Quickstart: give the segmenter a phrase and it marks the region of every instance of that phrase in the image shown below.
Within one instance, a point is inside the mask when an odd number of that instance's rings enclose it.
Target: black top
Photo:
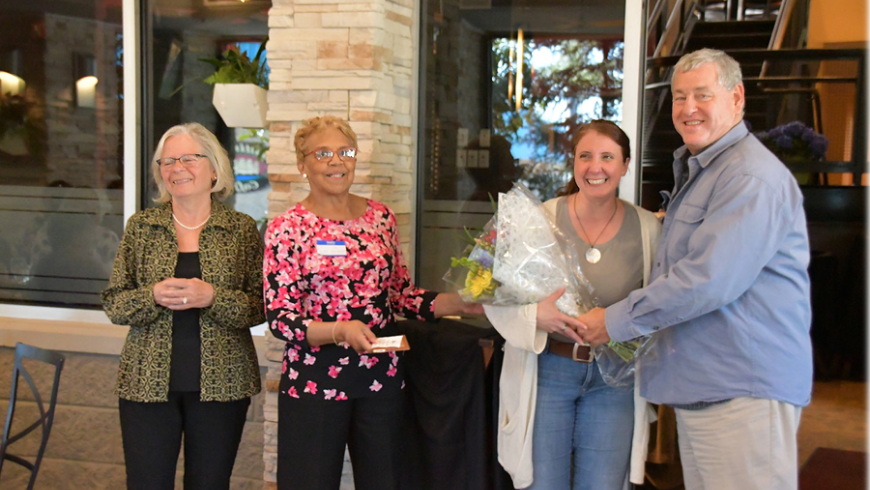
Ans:
[[[169,391],[200,391],[201,340],[200,339],[199,308],[191,308],[186,310],[173,311],[172,340]],[[201,279],[201,269],[198,252],[179,252],[177,264],[174,277],[187,279],[196,278]]]

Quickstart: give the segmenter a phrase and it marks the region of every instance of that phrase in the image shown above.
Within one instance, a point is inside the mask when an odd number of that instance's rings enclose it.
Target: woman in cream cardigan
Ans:
[[[614,388],[605,384],[588,347],[574,344],[581,341],[574,330],[583,327],[576,320],[558,311],[554,302],[564,293],[561,289],[537,304],[518,307],[486,306],[487,317],[506,340],[504,366],[501,377],[500,424],[498,439],[499,460],[511,476],[516,488],[556,490],[620,490],[629,486],[629,481],[641,484],[651,411],[631,388]],[[617,198],[619,179],[627,173],[630,156],[629,138],[617,125],[609,121],[598,120],[582,125],[573,137],[574,178],[559,196],[543,205],[580,254],[582,272],[591,283],[602,307],[621,300],[631,291],[646,285],[660,231],[660,223],[653,214]]]

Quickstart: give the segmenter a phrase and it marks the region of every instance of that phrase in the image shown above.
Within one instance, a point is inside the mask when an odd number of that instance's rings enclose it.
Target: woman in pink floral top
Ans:
[[[385,205],[349,193],[356,163],[356,135],[346,122],[338,118],[327,116],[310,120],[295,136],[298,168],[311,185],[308,197],[272,222],[267,230],[264,275],[266,314],[271,333],[286,342],[279,392],[278,489],[327,490],[339,488],[345,444],[351,453],[356,490],[395,488],[398,475],[396,456],[402,412],[402,353],[369,354],[377,337],[399,335],[395,315],[429,321],[445,315],[482,312],[479,305],[465,305],[455,293],[435,293],[414,287],[403,260],[395,216]]]

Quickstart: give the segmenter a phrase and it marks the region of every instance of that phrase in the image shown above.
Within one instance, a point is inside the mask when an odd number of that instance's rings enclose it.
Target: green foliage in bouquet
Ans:
[[[634,340],[619,342],[611,340],[607,345],[610,349],[620,357],[623,361],[628,362],[632,360],[635,356],[637,349],[641,346],[642,342],[638,340]]]
[[[466,229],[466,235],[471,239],[472,245],[469,255],[458,258],[451,257],[451,268],[461,267],[468,270],[465,279],[463,289],[459,291],[461,296],[469,298],[474,301],[478,301],[484,298],[491,298],[500,284],[492,278],[493,258],[495,251],[496,229],[492,227],[488,232],[476,238]]]

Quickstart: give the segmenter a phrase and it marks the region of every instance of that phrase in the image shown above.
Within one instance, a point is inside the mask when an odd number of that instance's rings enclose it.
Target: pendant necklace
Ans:
[[[195,226],[191,227],[185,225],[179,220],[178,219],[174,213],[172,213],[172,216],[176,223],[183,228],[187,230],[193,231],[198,229],[202,227],[207,223],[210,218],[210,213],[203,222]]]
[[[617,202],[613,213],[603,229],[596,238],[595,240],[590,242],[590,248],[586,251],[585,256],[588,263],[595,264],[601,260],[601,253],[599,249],[595,248],[595,245],[613,220],[618,209],[618,204]],[[580,219],[579,214],[576,210],[575,205],[571,205],[581,229],[588,239],[590,236],[586,231]],[[576,203],[576,196],[575,201]]]

